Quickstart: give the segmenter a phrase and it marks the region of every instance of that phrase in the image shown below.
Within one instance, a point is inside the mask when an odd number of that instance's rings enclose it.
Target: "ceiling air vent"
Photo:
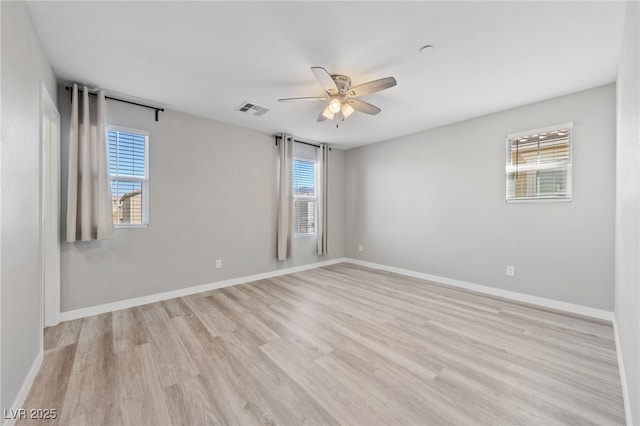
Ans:
[[[243,102],[237,109],[237,111],[238,111],[256,116],[260,116],[264,114],[269,111],[266,107],[261,106],[251,103],[247,102]]]

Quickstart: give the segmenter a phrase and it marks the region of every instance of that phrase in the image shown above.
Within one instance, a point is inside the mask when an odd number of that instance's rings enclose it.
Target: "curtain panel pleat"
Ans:
[[[67,209],[67,242],[112,239],[114,235],[114,230],[111,206],[112,200],[108,162],[108,136],[107,107],[104,91],[99,91],[94,99],[90,99],[88,88],[83,87],[82,106],[82,117],[79,113],[78,87],[74,84],[72,92],[72,106],[69,151],[68,198]]]
[[[293,140],[290,136],[284,134],[280,136],[278,146],[278,166],[279,170],[278,189],[278,205],[277,228],[277,257],[278,261],[283,261],[291,256],[291,248],[293,228]]]
[[[318,150],[318,181],[317,185],[318,193],[318,207],[317,230],[317,255],[324,255],[328,253],[327,235],[328,225],[327,227],[328,211],[328,165],[329,149],[327,144],[321,144]]]

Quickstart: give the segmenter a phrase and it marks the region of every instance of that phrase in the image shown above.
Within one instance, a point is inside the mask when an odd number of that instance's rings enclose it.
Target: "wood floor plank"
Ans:
[[[176,299],[171,299],[163,301],[161,303],[170,318],[174,318],[178,316],[189,315],[192,311],[186,304],[183,298],[174,298]]]
[[[194,315],[196,315],[209,331],[210,335],[217,336],[235,330],[237,326],[227,317],[224,314],[213,307],[211,301],[203,294],[196,294],[181,298],[190,309]]]
[[[280,412],[280,420],[276,423],[287,424],[309,424],[332,425],[337,424],[336,420],[302,388],[278,366],[274,363],[257,347],[252,344],[251,340],[244,336],[245,330],[238,330],[233,333],[221,337],[222,345],[230,356],[243,360],[242,368],[255,385],[253,391],[258,391],[259,398],[265,401],[269,407],[278,407]],[[275,416],[273,420],[279,420]]]
[[[379,416],[378,412],[371,409],[364,399],[342,384],[340,378],[325,373],[322,368],[314,364],[308,367],[300,365],[294,353],[282,349],[270,343],[259,347],[271,360],[290,376],[303,389],[331,414],[339,423],[345,425],[360,424],[364,425],[383,424],[392,424],[390,416],[386,415]]]
[[[128,350],[134,347],[148,342],[149,337],[142,318],[142,311],[136,307],[131,309],[126,309],[113,312],[113,344],[115,353]]]
[[[60,414],[60,423],[64,424],[79,416],[84,416],[88,422],[92,420],[95,425],[109,424],[107,420],[112,418],[111,414],[114,407],[115,394],[113,336],[111,324],[112,316],[110,313],[84,318],[78,338],[76,353],[69,377],[69,382]]]
[[[174,426],[189,425],[222,425],[227,424],[223,415],[218,411],[211,393],[208,387],[202,377],[198,375],[189,378],[179,383],[163,389],[167,403],[167,409],[171,418],[171,422]]]
[[[269,341],[279,339],[278,334],[261,321],[250,311],[244,308],[238,303],[231,299],[221,292],[218,292],[208,297],[208,299],[212,300],[216,308],[222,313],[228,317],[242,328],[251,332],[258,341],[258,346]]]
[[[625,422],[613,330],[610,323],[515,302],[365,267],[343,263],[63,323],[45,331],[45,358],[24,407],[57,409],[57,420],[18,420],[18,425],[362,425],[481,425],[544,424],[617,425]]]
[[[81,329],[82,320],[75,320],[61,323],[59,326],[45,328],[44,333],[44,350],[45,352],[49,350],[58,348],[72,344],[74,344],[78,341],[78,337]]]
[[[183,343],[161,303],[153,304],[154,308],[143,311],[142,315],[144,326],[150,338],[150,342],[147,349],[152,353],[157,370],[157,374],[163,387],[171,386],[199,373],[189,354],[184,347]]]
[[[131,350],[117,355],[118,359],[117,364],[120,368],[118,370],[118,410],[116,414],[118,421],[114,424],[133,425],[172,425],[171,417],[166,403],[162,386],[154,359],[153,350],[149,342],[135,347]]]
[[[212,402],[220,416],[217,420],[224,424],[260,424],[259,420],[245,408],[248,402],[242,386],[232,369],[227,359],[227,354],[222,350],[218,337],[213,336],[195,315],[175,317],[173,320],[196,365],[199,372],[212,397]]]

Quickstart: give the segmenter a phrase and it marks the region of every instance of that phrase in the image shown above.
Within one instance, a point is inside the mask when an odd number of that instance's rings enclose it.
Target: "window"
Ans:
[[[571,150],[572,122],[560,125],[507,135],[506,151],[506,202],[542,200],[571,201]]]
[[[316,162],[294,159],[294,230],[295,236],[316,235],[316,210],[317,202],[316,179]]]
[[[111,126],[109,130],[109,165],[112,195],[112,208],[113,220],[115,227],[147,226],[148,222],[148,132]]]

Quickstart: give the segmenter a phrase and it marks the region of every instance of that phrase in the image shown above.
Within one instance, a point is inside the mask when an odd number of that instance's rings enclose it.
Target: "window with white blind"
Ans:
[[[109,165],[112,195],[112,206],[113,222],[116,227],[132,227],[148,225],[148,132],[139,130],[110,126],[108,134],[109,140]]]
[[[294,230],[295,236],[305,236],[316,235],[317,229],[316,219],[317,215],[316,162],[298,159],[294,159]]]
[[[507,135],[506,148],[506,201],[510,202],[543,200],[558,201],[570,201],[572,192],[571,178],[572,156],[572,122],[559,125]]]

